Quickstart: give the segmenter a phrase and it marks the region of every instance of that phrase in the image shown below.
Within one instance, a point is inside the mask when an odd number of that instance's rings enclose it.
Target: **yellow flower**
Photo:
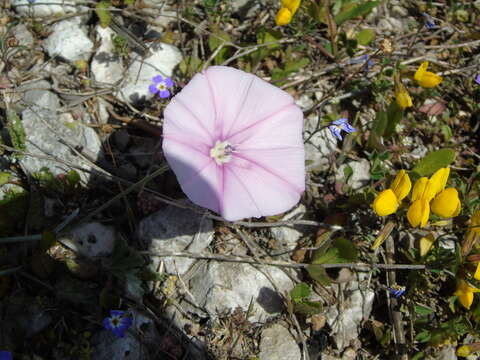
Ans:
[[[398,199],[398,202],[400,202],[407,196],[411,189],[412,185],[409,177],[405,170],[404,171],[403,169],[399,171],[391,185],[390,188],[395,194]]]
[[[467,345],[463,345],[459,347],[456,352],[456,355],[460,357],[466,357],[470,355],[471,354],[470,347]]]
[[[457,296],[462,306],[469,310],[472,303],[474,297],[474,293],[479,292],[480,292],[480,289],[478,289],[470,285],[464,280],[460,280],[457,285],[457,288],[454,294],[455,295]]]
[[[411,98],[409,94],[404,85],[400,83],[401,84],[396,84],[395,89],[395,94],[396,102],[399,106],[402,110],[403,109],[414,106]]]
[[[412,193],[412,202],[413,202],[422,198],[424,198],[424,195],[429,179],[425,177],[420,177],[415,183]]]
[[[429,203],[426,199],[422,198],[421,199],[415,200],[410,206],[407,212],[407,218],[411,226],[414,227],[420,226],[421,227],[425,227],[429,219],[430,209]]]
[[[298,8],[300,5],[301,0],[282,0],[281,3],[281,7],[276,16],[276,23],[278,26],[282,26],[286,25],[290,23],[293,16],[296,12]]]
[[[427,70],[429,63],[428,61],[424,61],[419,67],[416,72],[414,76],[414,78],[421,87],[428,88],[432,88],[438,85],[439,85],[442,80],[442,77],[434,73],[427,71]]]
[[[431,176],[429,186],[433,187],[432,188],[432,192],[434,192],[434,196],[441,192],[445,187],[449,176],[450,170],[450,168],[442,168],[438,170]]]
[[[378,194],[373,203],[373,208],[376,214],[380,216],[386,216],[396,212],[398,208],[399,204],[398,199],[395,194],[391,189],[386,189]]]
[[[476,270],[474,274],[474,279],[479,280],[480,280],[480,262],[478,263],[477,264]]]
[[[405,170],[400,170],[396,176],[389,189],[383,191],[378,194],[374,201],[373,206],[374,211],[380,216],[386,216],[396,212],[401,201],[407,196],[411,189],[411,182],[409,177]]]
[[[276,16],[276,23],[278,26],[282,26],[286,25],[290,23],[293,16],[293,15],[289,9],[285,8],[281,8],[278,12]]]
[[[461,204],[459,199],[457,190],[454,188],[449,188],[444,190],[436,196],[432,202],[431,207],[433,213],[443,218],[450,218],[456,216],[460,213],[461,208]]]

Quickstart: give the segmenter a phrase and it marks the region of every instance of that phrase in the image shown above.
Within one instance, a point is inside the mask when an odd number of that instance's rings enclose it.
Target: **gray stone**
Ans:
[[[186,251],[200,254],[208,247],[214,237],[213,222],[205,217],[190,210],[172,206],[168,206],[142,220],[139,225],[138,232],[139,238],[149,246],[149,250],[153,252],[172,251]],[[183,275],[195,261],[194,259],[178,257],[153,257],[153,269],[157,269],[160,261],[164,262],[166,273]]]
[[[262,331],[260,346],[260,352],[258,356],[260,360],[301,360],[301,351],[294,338],[286,328],[278,324],[276,324]]]
[[[70,19],[61,21],[57,23],[53,26],[53,31],[44,42],[43,45],[50,57],[59,56],[64,59],[71,62],[78,60],[89,60],[93,47],[93,43],[87,35],[85,29],[81,25],[81,20],[78,16]]]
[[[247,312],[251,302],[254,307],[248,320],[252,322],[263,322],[276,315],[283,310],[282,298],[270,281],[270,277],[280,293],[290,292],[294,285],[292,280],[281,270],[276,267],[264,266],[254,266],[242,263],[232,263],[212,262],[199,269],[190,281],[190,291],[198,305],[206,310],[211,315],[215,317],[227,313],[232,312],[238,307]]]
[[[61,241],[73,250],[86,257],[91,257],[108,256],[112,254],[116,235],[115,234],[115,229],[110,226],[106,226],[97,222],[93,222],[91,223],[86,223],[74,228],[71,232],[62,236]]]
[[[309,131],[313,131],[314,127],[313,122],[307,122],[306,130],[304,134],[305,139],[310,138],[305,144],[306,168],[307,171],[322,171],[327,169],[329,165],[329,158],[335,151],[337,143],[337,139],[330,132],[327,127],[317,132],[312,136],[310,137]]]
[[[33,45],[34,41],[32,34],[30,32],[24,24],[17,24],[12,30],[13,34],[18,42],[18,45],[23,46],[29,47]]]
[[[100,83],[112,85],[120,81],[123,76],[123,61],[121,57],[114,53],[114,47],[112,37],[117,34],[109,28],[104,28],[96,26],[97,39],[100,43],[100,45],[96,51],[91,63],[91,70],[95,80]]]
[[[171,45],[162,43],[151,47],[152,55],[146,58],[139,56],[134,56],[132,62],[124,76],[125,80],[122,85],[119,95],[126,101],[133,103],[140,101],[142,98],[149,99],[154,96],[149,91],[149,85],[152,84],[152,78],[158,75],[169,77],[172,76],[174,68],[181,62],[182,58],[179,49]]]
[[[96,157],[100,151],[101,143],[94,129],[74,121],[71,115],[67,113],[59,116],[57,113],[60,105],[57,95],[45,89],[51,86],[46,80],[29,84],[30,90],[25,91],[24,98],[27,108],[22,111],[22,122],[26,135],[26,152],[40,156],[26,156],[20,161],[26,170],[31,173],[40,171],[44,167],[48,168],[54,175],[63,174],[70,170],[67,164],[71,163],[87,170],[92,168],[79,159],[65,143],[73,147],[81,148],[84,153],[88,153],[92,157]],[[79,171],[79,175],[83,181],[88,181],[91,176],[87,173]]]
[[[351,341],[355,340],[358,337],[362,322],[369,318],[372,308],[375,293],[370,289],[361,289],[359,285],[368,275],[365,273],[358,273],[358,281],[351,281],[345,286],[342,284],[332,286],[336,294],[335,298],[340,298],[339,293],[342,290],[344,294],[344,301],[336,304],[328,308],[326,315],[328,324],[332,331],[331,335],[338,349],[342,350],[349,346]]]
[[[278,241],[282,247],[293,248],[297,245],[298,240],[302,237],[306,229],[301,226],[297,225],[295,226],[290,226],[272,227],[270,230],[274,239]],[[281,221],[286,221],[294,219],[297,220],[303,218],[306,212],[306,207],[302,204],[301,204],[281,218]]]
[[[358,161],[352,161],[342,165],[338,168],[336,176],[336,181],[345,182],[345,170],[349,165],[353,171],[352,175],[350,175],[346,182],[347,185],[354,190],[357,190],[367,185],[371,178],[370,171],[370,165],[369,161],[365,159],[362,159]]]
[[[40,3],[36,5],[34,0],[32,4],[27,0],[12,0],[11,4],[15,11],[20,15],[26,17],[42,17],[59,16],[64,15],[68,13],[75,13],[82,10],[86,9],[86,6],[81,6],[75,5],[75,1],[69,0],[58,0],[40,1],[36,0]]]

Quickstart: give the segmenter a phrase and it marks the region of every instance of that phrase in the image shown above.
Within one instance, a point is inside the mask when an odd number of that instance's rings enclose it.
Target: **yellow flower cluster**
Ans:
[[[301,0],[281,0],[281,7],[276,16],[276,23],[278,26],[282,26],[286,25],[290,23],[299,6],[300,6]]]
[[[461,209],[461,206],[457,190],[453,188],[445,188],[448,178],[450,172],[450,168],[441,168],[429,178],[423,177],[417,180],[413,188],[411,204],[407,212],[407,219],[412,227],[425,227],[428,221],[430,214],[430,210],[435,214],[443,218],[450,218],[458,215]],[[402,199],[406,197],[410,191],[411,187],[411,182],[405,170],[401,170],[396,177],[389,189],[385,190],[378,194],[373,203],[373,210],[380,216],[384,216],[392,214],[396,212]]]
[[[416,72],[414,76],[414,80],[422,87],[427,88],[432,88],[440,84],[442,80],[442,77],[432,72],[427,71],[429,63],[428,61],[424,61],[419,67]],[[395,96],[397,104],[403,109],[413,106],[412,100],[408,92],[404,86],[401,82],[399,77],[395,79]]]

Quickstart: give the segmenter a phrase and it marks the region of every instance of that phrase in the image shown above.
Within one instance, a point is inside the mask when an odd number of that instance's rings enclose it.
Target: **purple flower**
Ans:
[[[394,298],[398,298],[403,294],[404,294],[406,290],[405,286],[395,285],[391,286],[393,287],[388,287],[388,291],[394,296],[396,297]]]
[[[432,16],[427,13],[423,12],[422,14],[424,18],[426,28],[430,30],[436,28],[435,22]]]
[[[111,330],[117,337],[123,337],[126,331],[132,324],[132,320],[130,317],[124,316],[125,312],[118,310],[110,310],[110,317],[105,318],[103,321],[103,325],[107,330]]]
[[[365,63],[365,66],[363,70],[367,72],[371,69],[369,68],[374,65],[374,61],[373,60],[369,60],[369,56],[368,54],[364,54],[364,55],[348,60],[348,64],[354,65],[352,64],[358,64]]]
[[[305,188],[305,156],[302,136],[303,124],[303,113],[288,93],[249,73],[226,66],[213,66],[193,77],[187,85],[170,102],[164,112],[163,139],[163,152],[170,166],[176,175],[182,189],[192,202],[221,214],[228,222],[244,218],[276,215],[288,210],[297,204]]]
[[[479,86],[480,84],[480,74],[478,74],[475,79],[475,81]]]
[[[159,93],[160,97],[162,98],[166,98],[170,96],[170,91],[167,89],[173,87],[174,83],[171,78],[167,77],[165,79],[160,75],[158,75],[152,78],[153,84],[150,85],[149,88],[150,93],[155,94]]]
[[[0,360],[13,360],[13,357],[11,352],[2,350],[1,352],[0,350]]]
[[[343,140],[341,133],[342,130],[348,133],[351,133],[356,131],[356,129],[351,126],[348,122],[348,119],[344,118],[341,118],[330,123],[328,127],[332,135],[336,136],[339,140]]]

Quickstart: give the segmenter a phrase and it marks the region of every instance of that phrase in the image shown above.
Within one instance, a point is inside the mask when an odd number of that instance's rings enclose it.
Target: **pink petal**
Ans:
[[[222,174],[220,174],[215,161],[209,156],[204,155],[200,152],[195,150],[190,146],[167,138],[162,143],[164,154],[170,166],[176,175],[183,191],[185,192],[192,202],[217,212],[221,212],[220,206],[219,193],[221,188],[220,183],[222,180]]]
[[[164,112],[165,124],[167,127],[172,121],[185,134],[184,137],[191,136],[195,138],[200,138],[201,142],[205,143],[214,144],[213,137],[215,130],[216,115],[212,97],[207,80],[205,75],[200,73],[194,76],[190,82],[173,98],[167,107]],[[165,133],[169,133],[170,129],[167,128]]]
[[[293,98],[286,92],[253,75],[230,67],[220,66],[214,66],[207,69],[205,73],[209,81],[210,85],[215,101],[218,119],[221,119],[222,123],[216,135],[222,138],[226,138],[239,131],[269,116],[294,103]]]
[[[227,220],[236,220],[248,217],[255,216],[253,217],[276,215],[289,209],[295,205],[299,200],[301,194],[287,182],[254,163],[241,159],[235,158],[224,167],[224,194],[223,199],[224,203],[222,215]]]

